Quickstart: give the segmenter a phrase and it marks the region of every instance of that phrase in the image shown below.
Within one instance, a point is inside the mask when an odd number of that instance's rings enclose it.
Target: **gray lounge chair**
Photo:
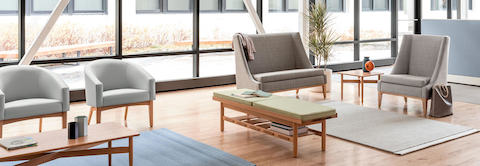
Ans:
[[[235,50],[236,62],[236,85],[239,89],[243,88],[271,92],[290,90],[297,90],[297,95],[300,88],[304,88],[316,86],[323,86],[324,97],[326,97],[325,89],[326,77],[322,70],[313,68],[304,49],[299,33],[277,33],[275,34],[248,35],[253,42],[256,50],[254,56],[254,60],[247,60],[247,56],[241,44],[241,39],[240,35],[234,35],[233,40]]]
[[[97,60],[89,63],[85,68],[85,85],[87,105],[91,106],[88,123],[90,123],[93,111],[97,111],[96,118],[97,123],[101,123],[101,112],[110,109],[122,107],[126,107],[125,116],[125,120],[126,122],[128,111],[128,106],[141,105],[149,105],[149,113],[150,127],[153,127],[153,100],[155,100],[155,79],[141,67],[136,65],[119,60],[109,59],[104,59],[102,60]]]
[[[402,44],[400,51],[392,70],[391,74],[383,76],[378,84],[378,107],[381,108],[382,96],[384,94],[390,94],[404,97],[405,102],[407,102],[407,97],[416,98],[422,100],[424,117],[427,115],[427,105],[432,93],[432,87],[437,84],[447,84],[449,47],[449,37],[443,36],[421,35],[405,35]]]
[[[40,133],[42,130],[42,117],[55,117],[57,116],[62,118],[62,128],[66,128],[67,116],[67,112],[70,107],[69,89],[65,82],[57,75],[43,68],[32,66],[9,66],[0,68],[0,139],[2,136],[2,129],[3,125],[19,121],[37,118],[40,118],[39,129]]]

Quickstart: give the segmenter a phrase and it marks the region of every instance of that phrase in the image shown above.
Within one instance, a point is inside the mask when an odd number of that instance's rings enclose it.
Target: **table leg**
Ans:
[[[345,75],[341,74],[341,100],[343,100],[343,96],[344,82],[344,76]]]
[[[358,77],[359,82],[358,83],[358,87],[357,85],[358,92],[357,93],[359,97],[360,95],[360,91],[361,81],[361,77]]]
[[[133,137],[129,137],[129,148],[128,146],[129,150],[129,166],[133,166]]]
[[[361,101],[363,105],[364,99],[364,77],[361,77],[360,83],[361,85]]]
[[[326,149],[326,120],[322,120],[322,131],[321,135],[322,139],[322,151],[325,151]]]
[[[111,153],[112,147],[112,141],[108,141],[108,158],[109,166],[113,165],[112,164],[112,151]]]
[[[224,130],[224,117],[223,119],[224,115],[224,107],[223,103],[220,103],[221,110],[220,111],[220,129],[222,133]]]
[[[293,147],[293,157],[295,158],[297,157],[298,149],[298,128],[296,124],[294,124],[293,127],[293,141],[292,139]]]

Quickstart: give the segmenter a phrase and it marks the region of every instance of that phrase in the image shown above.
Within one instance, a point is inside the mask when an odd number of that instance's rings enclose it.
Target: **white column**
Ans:
[[[258,16],[254,7],[251,1],[252,0],[243,0],[243,1],[252,20],[259,34],[265,34],[265,30],[261,21],[260,20],[259,16]]]
[[[309,54],[309,44],[308,46],[309,40],[309,17],[308,19],[309,11],[309,0],[299,0],[299,10],[298,8],[299,14],[299,19],[298,21],[299,31],[302,37],[302,41],[307,55]]]

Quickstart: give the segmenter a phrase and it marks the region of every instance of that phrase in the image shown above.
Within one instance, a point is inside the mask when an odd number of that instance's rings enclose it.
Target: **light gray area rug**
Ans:
[[[338,118],[327,120],[327,134],[339,138],[382,150],[396,154],[402,155],[448,141],[478,132],[477,129],[427,119],[404,115],[397,113],[378,110],[340,102],[322,102],[321,104],[336,108],[338,114]],[[308,126],[315,130],[321,131],[321,124]]]

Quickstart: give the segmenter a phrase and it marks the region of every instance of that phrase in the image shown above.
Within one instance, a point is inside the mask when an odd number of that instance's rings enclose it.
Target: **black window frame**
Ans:
[[[74,3],[75,5],[74,1],[76,0],[71,0],[70,4],[69,5],[71,6],[71,10],[72,14],[96,14],[100,13],[104,14],[108,14],[108,0],[101,0],[102,2],[102,9],[100,10],[75,10],[75,6]]]
[[[430,10],[433,11],[440,11],[447,10],[447,5],[446,3],[444,8],[440,8],[439,3],[440,0],[430,0]],[[468,0],[468,10],[473,10],[473,0]],[[456,6],[457,2],[456,0],[451,0],[452,6],[452,10],[456,10]]]
[[[0,10],[0,15],[7,15],[12,14],[17,15],[18,13],[18,9],[19,11],[18,7],[18,5],[16,10]]]
[[[217,9],[215,10],[204,10],[200,9],[200,13],[221,13],[223,8],[222,2],[224,1],[222,0],[216,0],[218,1],[217,5]]]
[[[65,9],[64,8],[63,14],[73,15],[80,14],[100,14],[104,15],[108,14],[108,0],[101,0],[102,2],[102,10],[90,10],[92,11],[86,10],[78,10],[78,11],[74,9],[74,1],[76,0],[71,0]],[[48,11],[35,11],[34,9],[34,5],[33,1],[35,0],[26,0],[26,15],[34,15],[49,14],[53,11],[52,10]]]
[[[246,6],[244,5],[243,4],[243,9],[239,10],[235,10],[229,9],[226,8],[226,1],[228,0],[221,0],[222,9],[221,12],[232,13],[240,13],[247,12]]]
[[[274,13],[289,12],[296,12],[299,10],[297,9],[289,9],[288,6],[289,3],[287,2],[291,0],[281,0],[282,8],[281,10],[270,9],[270,6],[268,9],[269,12]]]
[[[293,9],[289,8],[289,5],[288,4],[290,3],[286,2],[285,7],[287,12],[297,12],[298,11],[298,7],[297,5],[297,9]],[[297,4],[298,2],[298,0],[297,0]],[[286,0],[289,1],[291,0]]]
[[[330,0],[328,0],[324,0],[322,1],[325,6],[326,7],[328,12],[346,12],[346,8],[345,5],[346,7],[345,3],[346,5],[346,0],[339,0],[341,3],[341,9],[339,10],[332,10],[328,8],[328,3],[326,2]]]
[[[159,1],[159,8],[155,10],[138,10],[136,7],[136,5],[135,8],[136,14],[147,13],[159,13],[163,12],[163,8],[164,4],[163,5],[163,0],[156,0]],[[136,1],[138,0],[135,0],[135,4],[136,4]]]
[[[163,4],[162,9],[164,13],[189,13],[193,12],[193,0],[189,0],[189,5],[188,10],[169,10],[168,7],[168,0],[163,0]]]
[[[362,2],[362,10],[363,12],[374,11],[372,12],[379,11],[390,11],[391,1],[389,0],[385,0],[386,2],[386,8],[379,9],[375,7],[375,0],[361,0]],[[363,7],[363,2],[365,1],[369,1],[369,3],[370,3],[368,7],[364,6]]]
[[[136,14],[143,14],[162,13],[166,14],[171,13],[189,13],[193,12],[193,0],[190,0],[189,3],[189,10],[168,10],[168,0],[159,0],[161,5],[160,9],[156,10],[140,10],[134,9],[136,10]],[[201,13],[226,13],[247,12],[247,10],[245,6],[244,5],[242,10],[231,10],[226,8],[226,0],[218,0],[218,6],[217,10],[200,10]]]

